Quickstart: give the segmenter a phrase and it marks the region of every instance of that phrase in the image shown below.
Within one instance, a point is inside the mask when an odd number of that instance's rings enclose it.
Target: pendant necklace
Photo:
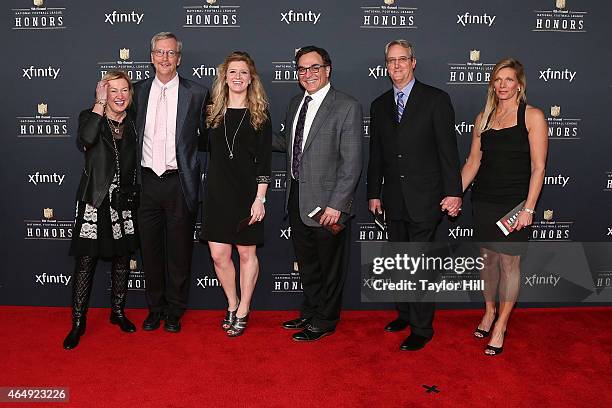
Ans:
[[[109,118],[108,115],[105,115],[108,125],[111,130],[115,135],[119,135],[120,132],[123,124],[121,123],[120,122],[118,126],[115,126]]]
[[[226,116],[224,112],[224,134],[227,146],[229,153],[229,158],[232,159],[234,158],[234,152],[233,154],[235,140],[238,132],[245,117],[248,109],[246,107],[244,111],[244,112],[237,128],[234,134],[232,141],[231,148],[227,136],[226,119],[225,121]]]

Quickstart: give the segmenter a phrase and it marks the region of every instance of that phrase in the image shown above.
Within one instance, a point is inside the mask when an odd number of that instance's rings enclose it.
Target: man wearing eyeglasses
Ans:
[[[315,46],[305,46],[297,52],[295,60],[299,81],[305,92],[294,97],[289,104],[284,123],[284,131],[275,136],[274,146],[275,150],[287,152],[287,185],[286,208],[290,217],[291,234],[304,294],[300,317],[283,323],[284,329],[301,330],[293,335],[295,341],[315,341],[334,332],[340,316],[342,292],[348,266],[346,255],[350,235],[349,220],[354,194],[360,175],[362,164],[361,150],[362,140],[362,112],[360,104],[353,98],[333,88],[329,82],[332,69],[331,60],[326,50]],[[337,234],[330,233],[331,226],[343,221],[346,227]],[[317,207],[321,207],[322,213],[319,223],[309,216]]]
[[[170,332],[179,332],[181,328],[180,320],[186,308],[190,283],[193,242],[193,231],[197,212],[200,181],[200,164],[197,156],[199,139],[205,128],[204,109],[208,93],[207,88],[177,75],[177,68],[181,61],[182,43],[173,33],[162,32],[153,36],[151,43],[151,60],[155,68],[155,77],[134,84],[134,99],[137,116],[136,126],[139,142],[140,164],[141,200],[138,214],[142,253],[146,282],[146,291],[149,313],[143,324],[143,329],[150,331],[158,328],[165,318],[164,329]]]
[[[385,212],[389,242],[430,242],[434,240],[436,229],[445,210],[451,216],[456,216],[461,208],[461,181],[457,146],[454,128],[454,110],[449,96],[446,92],[422,83],[414,78],[416,63],[413,45],[402,39],[389,42],[385,48],[386,65],[393,87],[372,102],[370,116],[370,152],[367,176],[367,193],[369,210],[374,214]],[[410,326],[411,333],[400,346],[400,350],[420,350],[433,337],[434,302],[397,302],[399,317],[385,327],[385,331],[396,332]]]

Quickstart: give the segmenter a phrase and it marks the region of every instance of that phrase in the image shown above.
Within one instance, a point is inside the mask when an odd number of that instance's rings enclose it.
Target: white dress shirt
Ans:
[[[179,82],[178,73],[172,80],[164,84],[155,77],[152,83],[148,101],[145,125],[141,165],[144,167],[153,168],[153,156],[152,152],[153,140],[155,133],[155,126],[156,110],[160,95],[163,87],[166,87],[167,117],[167,121],[168,125],[167,130],[165,148],[166,170],[178,169],[176,158],[176,125],[178,98]]]
[[[308,105],[308,109],[306,114],[304,130],[302,142],[302,151],[304,147],[310,130],[310,129],[318,110],[331,87],[331,83],[329,83],[313,94],[304,93],[304,97],[298,107],[293,122],[292,131],[291,146],[293,146],[293,142],[295,135],[295,131],[299,115],[299,113],[304,102],[304,98],[308,95],[312,98]]]

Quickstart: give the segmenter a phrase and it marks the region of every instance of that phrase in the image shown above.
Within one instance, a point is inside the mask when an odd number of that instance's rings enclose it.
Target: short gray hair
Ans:
[[[396,39],[386,44],[385,49],[385,59],[387,56],[387,54],[390,47],[396,45],[402,46],[402,47],[410,50],[411,57],[415,59],[415,54],[413,45],[409,42],[407,40],[401,39]]]
[[[151,52],[153,52],[157,41],[165,39],[174,39],[177,43],[177,50],[179,54],[181,53],[182,49],[182,43],[174,33],[170,32],[159,32],[152,37],[151,42]]]

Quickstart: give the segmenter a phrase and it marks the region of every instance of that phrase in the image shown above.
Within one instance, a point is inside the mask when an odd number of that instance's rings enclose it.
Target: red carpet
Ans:
[[[289,332],[278,326],[282,320],[295,317],[291,312],[253,312],[245,336],[228,339],[219,327],[222,311],[189,311],[183,319],[183,331],[177,335],[159,331],[124,334],[108,323],[108,309],[90,310],[87,330],[78,348],[72,351],[63,351],[61,343],[69,327],[69,310],[65,308],[0,307],[0,318],[2,322],[0,386],[66,386],[70,388],[70,404],[0,404],[4,406],[150,407],[320,407],[333,407],[508,406],[554,406],[595,407],[612,406],[612,394],[608,391],[612,378],[612,308],[518,309],[512,317],[503,355],[491,358],[483,355],[484,341],[473,339],[472,334],[482,311],[438,311],[436,318],[436,335],[423,351],[415,353],[398,351],[398,346],[407,333],[391,334],[382,332],[383,325],[394,316],[393,312],[344,312],[336,333],[315,343],[305,344],[292,341]],[[145,316],[145,310],[130,310],[128,314],[139,326]],[[427,392],[423,385],[434,386],[439,392]]]

